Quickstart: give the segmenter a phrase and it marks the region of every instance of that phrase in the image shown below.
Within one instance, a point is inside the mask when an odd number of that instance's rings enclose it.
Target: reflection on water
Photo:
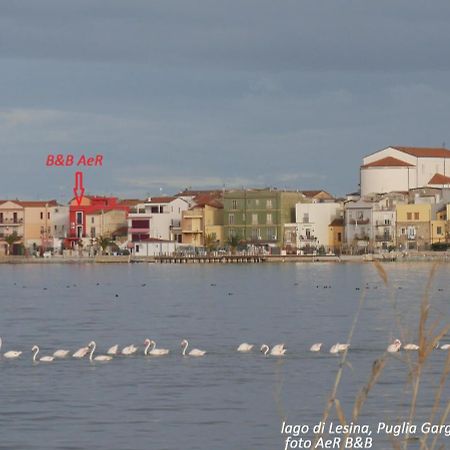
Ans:
[[[313,425],[319,421],[339,365],[339,358],[327,353],[332,344],[345,341],[362,293],[367,295],[349,355],[351,368],[346,368],[338,395],[349,417],[356,393],[369,376],[373,362],[399,332],[392,306],[394,293],[400,320],[410,334],[407,338],[415,343],[420,299],[430,267],[425,264],[386,266],[391,282],[392,290],[385,289],[372,265],[334,264],[165,266],[143,265],[36,265],[0,267],[1,297],[0,333],[4,341],[2,352],[12,349],[25,351],[19,361],[0,360],[1,385],[0,396],[1,448],[10,449],[196,450],[263,449],[282,448],[281,422],[284,417],[292,423]],[[63,360],[48,364],[31,364],[31,347],[38,343],[44,355],[60,348],[77,349],[95,339],[101,353],[117,342],[122,346],[134,343],[142,349],[146,337],[173,351],[165,358],[121,357],[105,364],[91,364],[86,360]],[[400,358],[393,356],[363,410],[361,421],[373,424],[381,420],[396,419],[408,403],[410,392],[405,386],[408,368]],[[448,265],[440,268],[431,293],[432,317],[449,321],[448,280],[450,270]],[[430,373],[438,377],[445,361],[445,352],[437,351],[432,355],[419,402],[418,416],[425,417],[434,401]],[[236,353],[235,348],[242,342],[275,344],[285,342],[289,352],[281,359],[264,357],[257,351],[247,354]],[[187,337],[191,345],[209,351],[204,358],[181,358],[179,343]],[[324,342],[323,351],[317,355],[308,351],[313,342]],[[390,448],[388,441],[377,440],[377,448]]]

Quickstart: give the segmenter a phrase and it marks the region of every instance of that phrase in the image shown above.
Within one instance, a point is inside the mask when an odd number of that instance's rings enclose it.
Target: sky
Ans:
[[[390,145],[450,147],[450,57],[450,2],[446,0],[429,2],[416,0],[327,0],[13,0],[0,2],[0,198],[70,200],[76,168],[46,167],[47,154],[104,155],[104,165],[98,168],[83,168],[86,193],[138,198],[177,192],[182,189],[277,187],[281,189],[324,189],[338,196],[357,190],[362,157]]]

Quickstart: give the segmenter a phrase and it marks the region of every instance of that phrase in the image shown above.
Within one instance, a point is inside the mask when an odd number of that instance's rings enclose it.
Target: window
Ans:
[[[256,214],[252,214],[252,225],[257,225],[258,223],[258,215]]]
[[[235,223],[235,218],[234,214],[229,214],[228,219],[228,224],[230,225],[234,225]]]
[[[255,201],[255,205],[258,206],[259,206],[259,199],[256,199]]]
[[[40,231],[41,235],[43,235],[45,231],[43,226],[41,226]]]
[[[237,200],[232,200],[232,209],[237,209]]]
[[[82,225],[83,223],[83,212],[77,212],[76,215],[76,222],[78,225]]]
[[[385,219],[384,222],[385,225],[390,225],[391,222],[390,219]]]
[[[158,213],[159,209],[158,206],[151,206],[151,213]]]
[[[257,230],[257,239],[260,240],[261,240],[261,230],[259,227]]]
[[[419,220],[419,212],[415,212],[414,215],[414,220]]]
[[[50,221],[50,212],[47,213],[47,217]]]
[[[311,239],[311,231],[309,228],[305,230],[306,233],[306,237],[308,240]]]
[[[41,210],[40,215],[40,219],[43,220],[44,216],[44,214]]]
[[[13,215],[13,222],[16,223],[18,222],[18,217],[17,212],[14,212]]]
[[[246,215],[244,212],[242,215],[242,219],[245,223],[246,219]]]
[[[407,212],[407,219],[408,221],[412,220],[412,213],[411,212]]]
[[[267,229],[267,235],[268,240],[277,240],[277,235],[276,228],[272,228],[272,227]]]
[[[266,218],[266,222],[269,226],[270,225],[273,223],[272,220],[272,213],[267,213]]]
[[[96,236],[96,231],[95,227],[91,227],[91,231],[90,232],[91,238],[95,238]]]
[[[159,208],[159,213],[163,213],[164,211],[164,209],[162,205],[160,205]]]
[[[136,245],[135,248],[136,253],[139,253],[140,249],[140,246],[138,245]]]
[[[442,235],[442,228],[441,226],[437,226],[437,227],[436,231],[438,235]]]
[[[304,213],[303,216],[303,223],[309,223],[309,213]]]
[[[266,202],[266,206],[268,209],[272,209],[272,199],[268,199]]]
[[[3,213],[4,212],[0,213],[0,223],[3,223],[4,222],[4,218]]]
[[[339,232],[337,234],[337,240],[338,242],[342,242],[342,234],[343,233]]]
[[[401,228],[401,235],[405,235],[406,233],[406,229],[405,228]]]
[[[93,218],[95,217],[91,217],[91,224],[94,224],[95,219]]]

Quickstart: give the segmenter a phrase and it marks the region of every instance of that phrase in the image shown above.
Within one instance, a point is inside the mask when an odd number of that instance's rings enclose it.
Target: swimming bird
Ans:
[[[87,345],[86,347],[82,347],[75,352],[72,356],[74,358],[81,358],[85,357],[88,353],[89,352],[89,348]]]
[[[169,349],[160,348],[156,348],[156,342],[153,340],[147,339],[143,342],[146,346],[144,351],[144,355],[157,356],[164,356],[170,353]],[[149,349],[152,345],[152,349],[150,351]]]
[[[407,344],[403,346],[404,350],[416,351],[419,350],[419,346],[415,344],[409,343],[411,344]]]
[[[240,352],[249,352],[253,349],[254,345],[252,344],[244,343],[242,343],[238,346],[237,351]]]
[[[285,354],[287,349],[285,348],[284,344],[276,344],[278,345],[274,345],[270,351],[270,354],[274,356],[281,356]]]
[[[68,356],[70,352],[69,350],[59,349],[53,353],[53,357],[56,358],[64,358]]]
[[[197,357],[204,356],[206,353],[206,351],[195,348],[191,350],[186,354],[187,348],[189,344],[187,340],[185,338],[181,343],[182,351],[182,355],[185,356],[190,355],[188,356],[193,356]]]
[[[263,344],[260,349],[260,351],[265,355],[263,356],[267,356],[268,353],[270,349],[268,345],[267,344]]]
[[[22,353],[22,351],[18,351],[10,350],[12,351],[5,352],[2,356],[8,359],[14,359],[19,357]],[[2,346],[2,339],[0,336],[0,350]]]
[[[442,344],[444,345],[440,346],[440,349],[443,350],[450,350],[450,344]]]
[[[127,356],[132,355],[137,352],[138,349],[139,348],[133,345],[129,345],[129,346],[124,347],[121,352],[121,354]]]
[[[37,362],[37,356],[40,350],[38,346],[36,345],[34,345],[32,349],[33,355],[33,362]],[[54,361],[54,357],[52,356],[42,356],[44,357],[40,357],[39,360],[41,362],[50,362]]]
[[[310,347],[310,351],[313,352],[320,352],[321,348],[323,344],[321,343],[315,343]]]
[[[390,353],[394,353],[399,351],[402,345],[401,341],[399,339],[395,339],[393,343],[388,346],[386,351]]]
[[[335,354],[342,352],[348,349],[349,348],[349,344],[345,344],[335,343],[330,349],[330,353]]]
[[[93,357],[94,352],[96,348],[96,344],[95,341],[91,341],[88,345],[88,346],[90,350],[89,360],[92,362],[93,361],[109,361],[113,359],[112,356],[108,355],[99,355],[95,357]]]
[[[108,354],[106,355],[110,355],[113,356],[117,355],[118,351],[118,345],[116,345],[118,344],[114,345],[108,349],[106,353]]]

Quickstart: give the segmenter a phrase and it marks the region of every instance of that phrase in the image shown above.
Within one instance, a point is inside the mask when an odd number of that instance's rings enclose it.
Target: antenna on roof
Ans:
[[[446,143],[447,142],[443,141],[442,146],[444,149],[446,147]]]

